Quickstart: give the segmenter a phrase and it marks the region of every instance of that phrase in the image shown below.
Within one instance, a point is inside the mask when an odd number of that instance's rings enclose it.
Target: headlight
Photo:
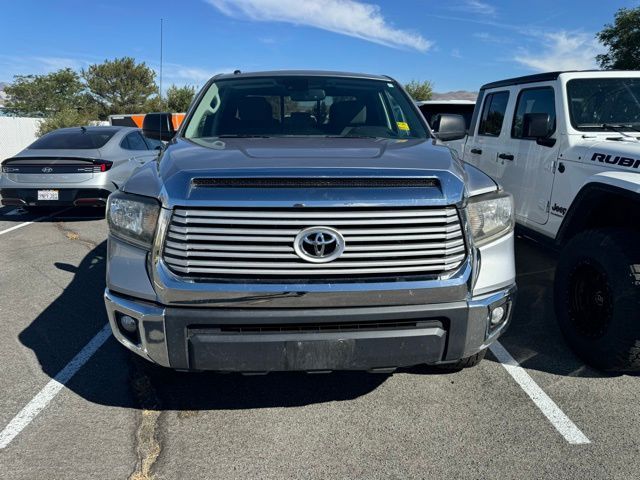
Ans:
[[[468,219],[475,244],[480,245],[488,242],[511,231],[514,225],[514,214],[513,199],[510,194],[499,192],[470,198],[467,207]]]
[[[108,199],[106,216],[111,234],[142,247],[149,248],[152,244],[160,210],[160,206],[158,202],[152,198],[128,194],[119,191],[110,195]]]

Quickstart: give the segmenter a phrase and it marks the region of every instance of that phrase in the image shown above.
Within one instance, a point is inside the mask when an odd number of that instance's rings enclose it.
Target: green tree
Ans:
[[[166,110],[165,106],[165,102],[158,96],[160,95],[155,95],[148,98],[143,107],[138,113],[161,112]]]
[[[132,57],[125,57],[112,60],[106,60],[101,64],[94,64],[82,70],[82,77],[85,81],[92,98],[96,105],[100,118],[104,119],[111,114],[137,113],[144,112],[150,96],[158,92],[158,88],[155,82],[155,72],[143,62],[138,64]]]
[[[65,109],[87,109],[87,99],[84,92],[85,88],[78,74],[70,68],[66,68],[44,75],[19,75],[14,77],[14,82],[6,87],[5,91],[9,97],[5,105],[6,109],[17,115],[31,115],[35,114],[49,116]]]
[[[186,86],[180,87],[173,85],[167,89],[166,96],[166,104],[168,111],[175,112],[186,112],[196,94],[196,90],[194,86]]]
[[[51,131],[61,128],[80,126],[84,126],[90,123],[90,121],[95,119],[95,116],[85,111],[67,107],[58,111],[54,114],[44,120],[39,126],[37,134],[40,136]]]
[[[608,52],[597,56],[596,58],[601,68],[605,69],[628,70],[636,70],[640,69],[640,7],[630,9],[626,8],[619,9],[615,15],[613,24],[606,24],[603,29],[596,35],[600,42],[608,48]]]
[[[419,101],[430,100],[433,94],[433,85],[431,81],[420,81],[412,80],[404,86],[407,91],[415,101]]]

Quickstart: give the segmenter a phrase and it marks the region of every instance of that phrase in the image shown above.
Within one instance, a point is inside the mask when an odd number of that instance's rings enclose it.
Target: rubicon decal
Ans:
[[[619,156],[615,156],[608,154],[598,153],[594,153],[591,159],[593,161],[597,161],[603,163],[637,169],[640,168],[640,161],[632,158]]]

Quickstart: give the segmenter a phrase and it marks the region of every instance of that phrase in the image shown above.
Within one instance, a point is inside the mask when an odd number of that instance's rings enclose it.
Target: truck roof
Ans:
[[[219,74],[214,77],[216,79],[228,79],[235,78],[283,76],[318,76],[337,77],[354,78],[369,79],[385,81],[391,80],[389,76],[358,73],[333,71],[311,70],[279,70],[277,71],[267,71],[232,73]]]
[[[640,72],[624,70],[615,71],[617,70],[566,70],[564,71],[556,71],[530,75],[511,78],[489,83],[482,86],[480,90],[484,90],[493,88],[524,84],[557,80],[560,75],[565,74],[583,74],[587,73],[592,74],[595,76],[601,74],[604,76],[609,76],[613,73],[619,72],[625,75],[632,73],[638,74]]]

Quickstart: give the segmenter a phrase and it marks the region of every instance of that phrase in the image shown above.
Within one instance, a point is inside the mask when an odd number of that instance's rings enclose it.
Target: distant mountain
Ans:
[[[453,91],[449,92],[439,93],[434,92],[431,100],[467,100],[476,101],[478,92],[464,91]]]

